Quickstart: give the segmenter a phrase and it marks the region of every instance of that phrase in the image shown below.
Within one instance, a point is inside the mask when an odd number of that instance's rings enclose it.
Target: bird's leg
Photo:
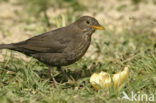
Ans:
[[[53,69],[50,65],[49,69],[50,75],[54,83],[54,86],[57,87],[57,83],[52,72],[53,70]]]
[[[71,82],[72,81],[66,73],[61,67],[57,67],[59,71],[60,70],[63,74],[63,76],[69,81],[67,82]]]

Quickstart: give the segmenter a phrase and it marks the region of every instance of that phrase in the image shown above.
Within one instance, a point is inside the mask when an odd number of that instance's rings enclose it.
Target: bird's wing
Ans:
[[[67,47],[66,43],[67,45],[70,41],[70,38],[66,36],[65,35],[64,30],[65,29],[61,28],[59,29],[45,33],[31,38],[25,41],[24,41],[14,44],[19,50],[19,51],[23,52],[22,51],[29,54],[30,53],[57,53],[63,52],[63,50]]]

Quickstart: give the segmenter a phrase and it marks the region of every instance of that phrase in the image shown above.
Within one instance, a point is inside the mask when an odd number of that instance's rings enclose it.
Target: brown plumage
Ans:
[[[97,20],[92,17],[86,16],[84,16],[82,17],[73,23],[65,27],[56,29],[31,38],[27,40],[21,42],[9,44],[2,44],[0,45],[0,49],[8,49],[18,51],[23,53],[27,55],[35,58],[51,67],[55,66],[59,68],[62,66],[66,66],[71,64],[75,62],[81,58],[86,52],[90,44],[91,40],[91,35],[96,31],[94,30],[99,29],[103,30],[104,28],[99,24]]]

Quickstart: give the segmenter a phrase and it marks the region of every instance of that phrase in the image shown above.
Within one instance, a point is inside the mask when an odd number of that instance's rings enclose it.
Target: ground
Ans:
[[[4,103],[77,103],[79,102],[84,103],[90,102],[97,103],[106,103],[104,102],[113,103],[124,103],[133,102],[122,98],[123,94],[122,93],[124,90],[130,97],[132,91],[138,95],[145,94],[149,96],[152,94],[156,97],[156,25],[156,4],[155,0],[97,0],[99,1],[91,0],[70,0],[72,1],[64,0],[43,0],[34,1],[28,0],[0,0],[0,44],[7,43],[17,42],[53,29],[67,25],[71,23],[81,16],[86,15],[93,16],[105,27],[105,31],[98,31],[93,34],[92,43],[86,54],[81,60],[74,64],[63,68],[72,79],[73,83],[66,83],[59,71],[55,70],[54,74],[56,79],[59,83],[58,88],[55,88],[50,78],[47,66],[32,58],[26,56],[20,53],[8,50],[0,50],[0,102]],[[101,89],[97,91],[93,88],[89,82],[90,76],[94,73],[104,71],[112,74],[123,70],[127,65],[130,71],[129,78],[122,89],[118,90],[111,89],[109,90],[105,90]],[[134,102],[147,102],[138,100]]]

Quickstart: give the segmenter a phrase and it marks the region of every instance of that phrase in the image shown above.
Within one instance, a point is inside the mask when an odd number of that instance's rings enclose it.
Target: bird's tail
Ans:
[[[0,44],[0,49],[13,49],[14,48],[13,44]]]

